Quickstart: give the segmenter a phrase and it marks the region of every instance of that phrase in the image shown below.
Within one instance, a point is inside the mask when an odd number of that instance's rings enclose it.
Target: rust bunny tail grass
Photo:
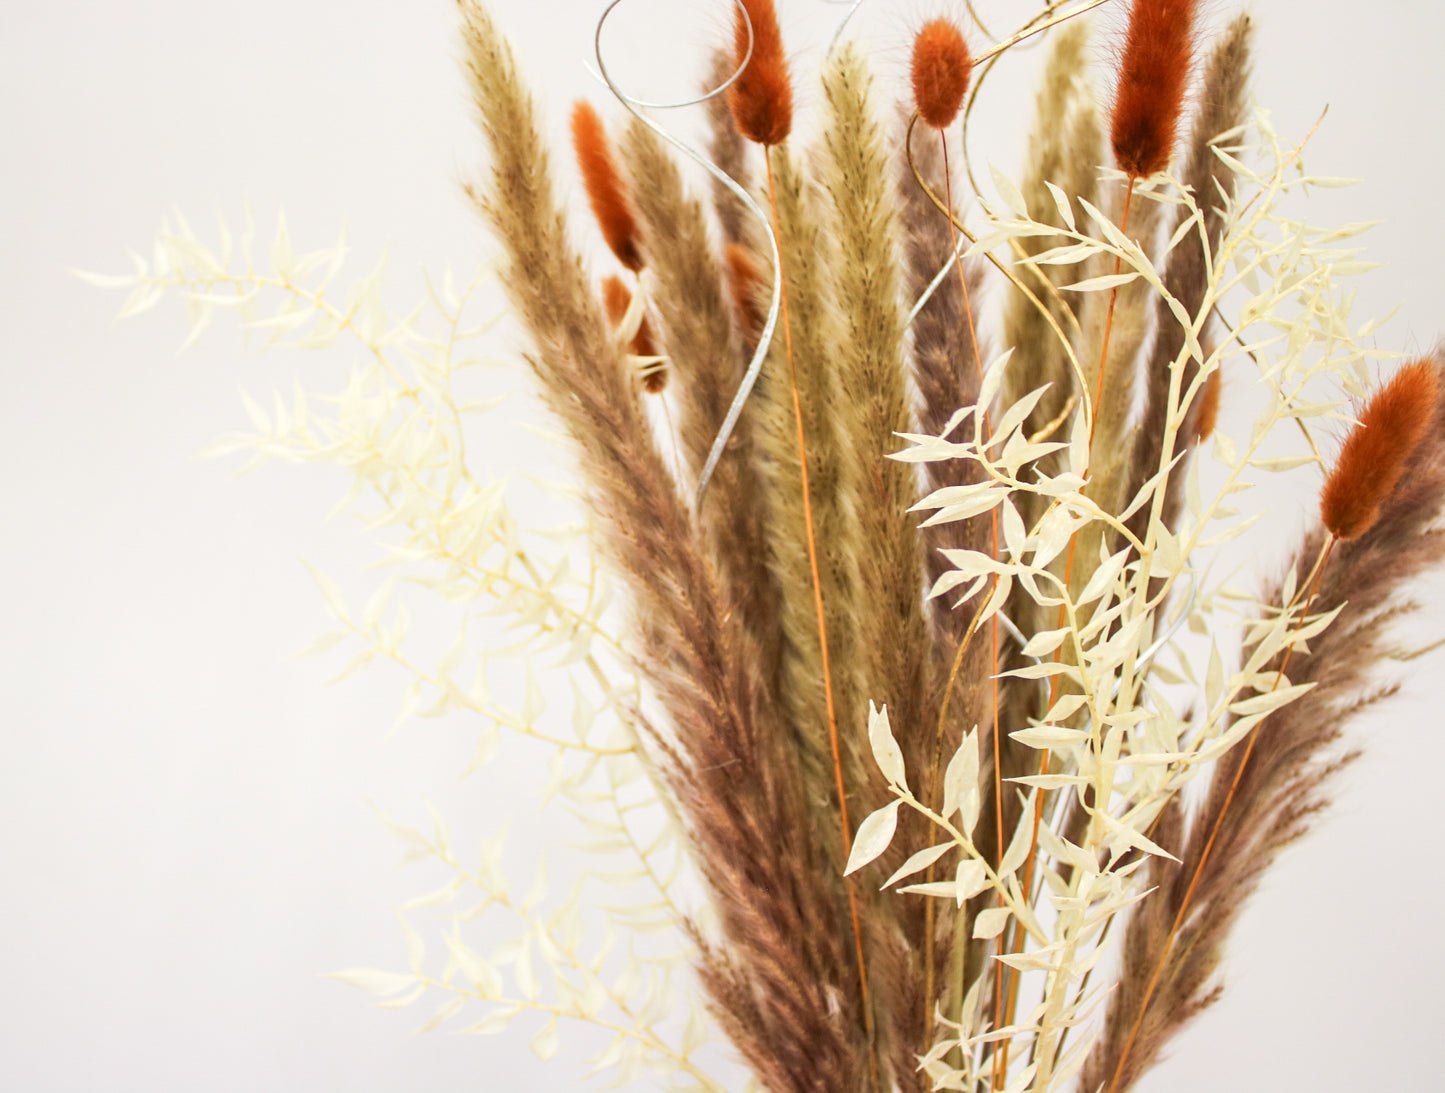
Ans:
[[[759,294],[763,289],[762,273],[756,256],[749,248],[739,243],[730,242],[725,246],[724,255],[735,316],[744,341],[749,346],[755,346],[764,324],[764,312],[760,305]]]
[[[1405,366],[1371,398],[1359,416],[1359,424],[1347,437],[1335,467],[1326,480],[1320,501],[1323,525],[1340,540],[1354,540],[1366,532],[1378,520],[1381,507],[1404,475],[1408,461],[1425,435],[1439,399],[1439,374],[1429,361],[1419,360]]]
[[[793,105],[790,75],[773,0],[741,0],[741,9],[735,9],[734,63],[741,66],[747,57],[751,33],[751,55],[738,78],[728,90],[728,102],[737,129],[748,140],[767,146],[777,145],[786,140],[791,130]]]
[[[1217,422],[1220,404],[1221,388],[1221,373],[1217,368],[1207,379],[1200,398],[1195,425],[1195,442],[1200,445],[1211,436]]]
[[[573,145],[591,208],[608,246],[624,267],[635,273],[643,269],[644,263],[637,241],[637,227],[626,189],[614,158],[601,118],[593,107],[583,99],[574,104],[570,120]]]
[[[609,275],[603,282],[603,301],[611,324],[614,328],[621,323],[632,303],[632,293],[620,277]],[[655,357],[658,353],[648,318],[644,315],[630,344],[631,354],[642,357]],[[650,393],[660,392],[666,385],[666,369],[650,369],[643,375],[643,387]]]
[[[926,23],[915,38],[911,62],[911,80],[916,107],[922,120],[933,129],[945,129],[954,121],[960,110],[971,79],[973,61],[964,36],[957,26],[949,20],[940,18]]]
[[[1141,179],[1166,168],[1173,151],[1192,58],[1192,32],[1196,0],[1135,0],[1131,11],[1112,117],[1111,140],[1118,169]]]

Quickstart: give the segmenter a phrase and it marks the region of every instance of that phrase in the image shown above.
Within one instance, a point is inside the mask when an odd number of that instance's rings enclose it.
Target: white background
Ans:
[[[457,783],[472,744],[465,724],[421,722],[389,737],[400,681],[383,671],[325,690],[323,665],[284,658],[327,626],[301,555],[345,576],[373,557],[354,523],[321,519],[345,483],[330,471],[276,467],[242,479],[192,456],[220,433],[245,426],[236,388],[262,393],[309,362],[256,360],[224,322],[179,361],[184,316],[173,306],[117,327],[110,318],[120,300],[73,279],[66,267],[119,271],[175,207],[206,233],[217,210],[235,222],[249,197],[264,232],[284,206],[299,247],[327,244],[345,222],[360,273],[389,245],[397,309],[419,296],[420,267],[472,269],[485,243],[457,183],[480,160],[458,68],[452,11],[446,2],[133,0],[7,5],[0,34],[0,470],[0,885],[0,1089],[19,1091],[488,1090],[583,1087],[575,1055],[541,1068],[521,1038],[410,1037],[423,1012],[384,1012],[320,973],[357,964],[400,968],[406,958],[390,907],[422,889],[367,808],[368,799],[415,823],[432,799],[466,841],[516,812],[517,862],[546,831],[529,801],[524,749],[502,752],[503,776]],[[1404,697],[1353,730],[1367,754],[1342,780],[1336,809],[1273,873],[1237,931],[1226,971],[1227,995],[1144,1083],[1144,1090],[1435,1088],[1445,950],[1440,935],[1439,810],[1430,804],[1442,716],[1428,689],[1443,665],[1419,664]],[[1272,0],[1261,13],[1256,89],[1284,135],[1301,135],[1330,104],[1308,161],[1321,174],[1364,176],[1360,187],[1321,194],[1302,212],[1321,223],[1382,217],[1366,255],[1390,263],[1360,289],[1360,316],[1403,307],[1379,337],[1384,349],[1428,349],[1441,329],[1445,279],[1439,260],[1442,8],[1426,1]],[[493,0],[557,133],[574,95],[600,97],[584,70],[597,0]],[[727,21],[724,5],[631,0],[617,70],[647,75],[646,92],[688,94],[701,50]],[[981,105],[972,153],[1017,171],[1038,51],[1023,54]],[[922,0],[876,0],[860,26],[874,44],[885,86],[896,87],[913,26],[947,6]],[[784,34],[808,72],[842,10],[814,0],[785,0]],[[1308,487],[1283,515],[1280,548],[1314,500]],[[1002,0],[986,7],[1006,26],[1033,5]],[[1222,26],[1235,0],[1211,0],[1205,20]],[[1435,608],[1425,630],[1445,633],[1445,609]],[[817,95],[799,84],[805,112]]]

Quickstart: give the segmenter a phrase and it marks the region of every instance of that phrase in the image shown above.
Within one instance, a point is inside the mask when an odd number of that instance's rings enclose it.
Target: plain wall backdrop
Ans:
[[[502,1039],[409,1034],[431,1007],[389,1012],[321,973],[351,966],[404,967],[406,953],[391,907],[425,888],[369,811],[369,801],[412,823],[434,802],[467,846],[514,813],[512,862],[570,830],[534,804],[543,777],[528,749],[504,747],[497,769],[459,783],[474,737],[464,720],[413,723],[391,735],[401,677],[381,670],[323,690],[329,665],[286,658],[329,624],[301,556],[348,580],[375,555],[354,521],[322,519],[346,484],[335,471],[277,466],[238,479],[234,462],[193,458],[215,436],[246,425],[237,387],[262,395],[299,372],[319,386],[341,373],[301,357],[257,357],[223,320],[180,360],[185,318],[176,304],[116,326],[119,297],[78,281],[67,268],[120,272],[174,208],[211,239],[216,210],[235,225],[249,199],[263,239],[284,207],[298,247],[327,245],[345,223],[358,274],[389,247],[394,311],[420,297],[420,269],[474,269],[487,245],[458,183],[482,161],[459,69],[453,10],[444,0],[258,0],[242,5],[173,0],[8,4],[0,29],[0,370],[0,604],[0,983],[0,1088],[18,1093],[497,1090],[587,1088],[577,1053],[543,1067],[526,1048],[527,1023]],[[1366,755],[1340,779],[1337,807],[1273,871],[1236,932],[1224,976],[1228,993],[1144,1083],[1143,1090],[1435,1088],[1444,960],[1434,768],[1441,722],[1438,657],[1401,670],[1406,694],[1351,730]],[[1319,224],[1381,218],[1363,245],[1388,267],[1360,282],[1358,317],[1402,309],[1378,336],[1385,350],[1426,350],[1445,328],[1445,275],[1439,260],[1443,9],[1429,0],[1270,0],[1259,5],[1255,92],[1285,137],[1301,137],[1330,105],[1306,158],[1318,174],[1362,176],[1356,188],[1319,192],[1302,211]],[[725,1],[630,0],[618,17],[616,68],[639,92],[683,98],[730,15]],[[585,68],[600,0],[492,0],[545,110],[561,156],[566,107],[576,95],[604,98]],[[1031,110],[1036,49],[1005,66],[980,105],[970,151],[1016,174]],[[885,89],[897,89],[913,27],[961,3],[871,0],[858,19]],[[780,0],[786,41],[810,73],[844,9],[818,0]],[[1280,549],[1314,500],[1306,489],[1284,502]],[[997,0],[982,10],[1005,27],[1038,5]],[[1210,0],[1206,23],[1222,27],[1237,0]],[[1445,636],[1445,604],[1436,599],[1422,631]],[[1100,24],[1116,32],[1124,17],[1109,4]],[[800,82],[803,110],[819,96]]]

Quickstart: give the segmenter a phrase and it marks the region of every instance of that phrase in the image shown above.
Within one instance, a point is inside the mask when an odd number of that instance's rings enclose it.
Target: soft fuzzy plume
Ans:
[[[792,92],[789,71],[773,0],[740,0],[742,7],[735,9],[734,62],[739,66],[746,65],[728,91],[728,104],[739,132],[750,141],[767,146],[780,144],[789,136],[792,120]],[[747,57],[751,27],[751,58]]]
[[[1196,5],[1195,0],[1135,0],[1131,11],[1113,112],[1111,138],[1117,166],[1133,177],[1147,177],[1165,168],[1171,158],[1191,63],[1193,18]]]
[[[921,118],[930,127],[941,130],[950,125],[959,113],[970,82],[973,61],[962,32],[951,20],[940,18],[926,22],[915,38],[911,63],[911,78],[916,107]]]
[[[571,130],[574,150],[592,210],[607,244],[622,265],[634,273],[642,270],[644,263],[637,241],[637,227],[630,201],[615,160],[601,119],[596,110],[585,100],[577,100],[571,115]]]
[[[1369,400],[1360,415],[1358,424],[1346,439],[1335,467],[1326,480],[1321,496],[1321,513],[1324,526],[1340,540],[1352,540],[1364,534],[1378,519],[1381,507],[1397,486],[1429,425],[1439,399],[1439,375],[1430,362],[1422,359],[1405,366]]]

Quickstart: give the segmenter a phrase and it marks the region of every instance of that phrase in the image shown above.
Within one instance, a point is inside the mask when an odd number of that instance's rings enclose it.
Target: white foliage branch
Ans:
[[[450,874],[442,886],[405,903],[398,913],[410,960],[406,972],[354,969],[337,975],[394,1007],[410,1005],[431,991],[448,996],[420,1028],[495,1033],[529,1012],[544,1020],[529,1042],[543,1060],[558,1054],[564,1021],[580,1021],[610,1033],[610,1044],[591,1058],[591,1073],[609,1073],[615,1086],[653,1074],[678,1090],[721,1090],[695,1058],[717,1036],[692,983],[681,893],[690,868],[675,824],[639,762],[639,684],[635,666],[609,630],[611,592],[580,526],[525,529],[508,506],[507,481],[482,478],[468,463],[466,438],[504,399],[465,399],[460,392],[471,371],[497,366],[480,344],[496,321],[472,317],[488,270],[459,287],[449,272],[402,318],[389,316],[382,301],[384,262],[347,288],[338,287],[346,243],[306,253],[294,252],[284,218],[279,221],[264,268],[254,258],[254,229],[249,212],[239,242],[221,222],[218,246],[205,245],[179,215],[163,226],[149,259],[134,255],[134,272],[118,276],[80,274],[96,284],[129,290],[120,318],[142,313],[172,294],[184,299],[191,323],[184,348],[194,346],[218,312],[234,312],[246,334],[264,336],[263,349],[322,350],[347,343],[363,356],[334,395],[307,390],[297,378],[288,399],[276,392],[269,410],[242,392],[253,429],[220,439],[207,454],[251,453],[248,469],[270,459],[332,465],[349,473],[349,487],[332,512],[354,511],[382,537],[384,577],[357,610],[330,576],[311,568],[335,625],[304,652],[323,655],[344,644],[354,650],[333,682],[380,661],[396,664],[408,678],[397,721],[461,711],[482,721],[469,773],[491,760],[504,730],[551,749],[542,799],[561,798],[588,837],[572,847],[596,863],[561,895],[551,892],[541,865],[526,897],[516,898],[501,867],[503,835],[484,840],[476,868],[462,865],[441,817],[433,812],[433,834],[381,817],[407,847],[406,861],[430,861]],[[455,618],[455,638],[438,656],[413,649],[407,594],[426,594]],[[494,695],[488,668],[496,662],[521,663],[519,704]],[[426,942],[410,918],[433,911],[446,956],[441,970],[428,970]],[[571,714],[548,713],[548,696],[566,695]],[[470,1024],[452,1022],[469,1003],[486,1010]],[[609,899],[582,898],[587,885],[605,885]]]
[[[951,565],[930,592],[969,612],[971,634],[1002,613],[1016,584],[1038,605],[1058,612],[1059,627],[1033,635],[1021,651],[1027,665],[1002,674],[1038,680],[1049,696],[1047,712],[1012,738],[1044,756],[1043,773],[1015,778],[1024,808],[996,870],[971,840],[980,813],[978,728],[965,736],[944,777],[941,801],[922,801],[913,794],[885,710],[870,716],[872,752],[896,799],[862,820],[848,867],[851,873],[889,849],[903,807],[928,818],[941,840],[917,849],[884,885],[889,887],[939,863],[952,868],[952,880],[905,884],[898,891],[963,905],[988,892],[995,905],[975,918],[974,937],[995,938],[1013,918],[1026,941],[997,959],[1034,978],[1034,1008],[1008,1027],[995,1028],[976,981],[922,1063],[939,1089],[973,1089],[985,1045],[1006,1039],[1024,1043],[1003,1083],[1008,1089],[1049,1090],[1067,1082],[1084,1062],[1093,1039],[1087,1032],[1067,1044],[1068,1032],[1086,1025],[1102,993],[1088,987],[1089,972],[1105,954],[1109,923],[1145,895],[1140,870],[1151,855],[1171,856],[1148,837],[1165,804],[1200,770],[1243,740],[1262,719],[1307,691],[1267,664],[1321,632],[1334,614],[1305,617],[1307,590],[1287,581],[1281,602],[1266,603],[1211,576],[1202,560],[1259,520],[1238,507],[1260,477],[1322,465],[1310,422],[1344,416],[1318,391],[1365,390],[1373,322],[1352,329],[1343,278],[1371,268],[1341,243],[1368,225],[1322,230],[1281,213],[1282,198],[1309,188],[1342,183],[1304,173],[1298,148],[1286,149],[1262,113],[1249,128],[1222,136],[1215,152],[1237,177],[1200,306],[1193,314],[1167,289],[1161,269],[1100,210],[1082,202],[1091,225],[1077,224],[1067,196],[1054,191],[1063,228],[1031,219],[1014,185],[994,172],[1006,209],[989,209],[972,254],[986,253],[1024,236],[1049,235],[1066,241],[1031,260],[1094,270],[1118,260],[1119,275],[1083,276],[1064,292],[1100,292],[1142,278],[1183,330],[1183,347],[1171,365],[1165,430],[1157,472],[1117,515],[1106,511],[1089,495],[1093,408],[1085,392],[1061,441],[1026,435],[1025,423],[1044,391],[1033,391],[1010,407],[994,407],[1010,360],[1006,351],[985,372],[977,405],[957,412],[940,435],[906,435],[902,461],[966,460],[979,469],[978,482],[938,489],[914,508],[930,513],[923,526],[997,514],[999,557],[972,550],[944,551]],[[1245,440],[1216,429],[1211,450],[1219,484],[1206,496],[1198,460],[1181,470],[1180,428],[1213,372],[1235,362],[1255,370],[1265,402]],[[1162,175],[1139,189],[1144,198],[1183,208],[1181,226],[1163,249],[1210,242],[1194,194]],[[1071,583],[1063,557],[1087,526],[1106,528],[1099,556],[1081,559],[1087,580]],[[1174,532],[1161,519],[1170,477],[1186,492],[1183,520]],[[1076,843],[1054,824],[1070,794],[1088,819]],[[1199,670],[1175,635],[1184,624],[1210,642]],[[1044,498],[1048,508],[1027,528],[1015,500],[1024,493]],[[1237,634],[1246,655],[1232,673],[1217,638]],[[1219,316],[1230,338],[1210,349],[1202,339],[1211,316]],[[1298,453],[1277,455],[1279,443],[1296,434],[1303,442]],[[1142,538],[1130,529],[1136,514],[1148,514]],[[1037,461],[1055,452],[1062,456],[1052,473]],[[1052,793],[1054,814],[1040,817],[1041,800]],[[1182,682],[1188,715],[1175,709]]]

